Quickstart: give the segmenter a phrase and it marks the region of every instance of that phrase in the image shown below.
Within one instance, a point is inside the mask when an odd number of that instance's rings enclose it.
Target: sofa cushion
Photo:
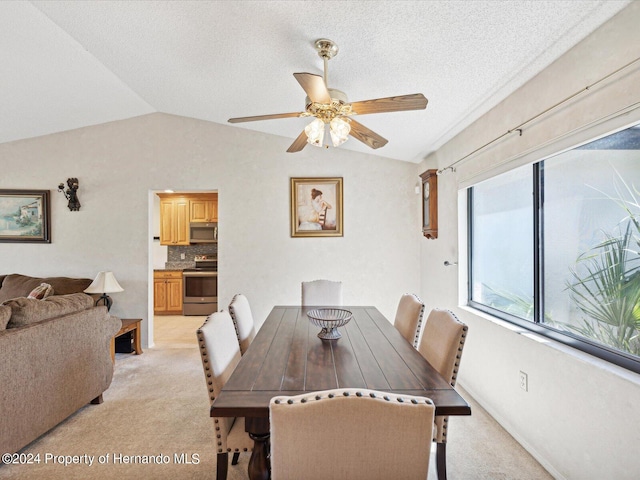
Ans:
[[[94,302],[91,296],[81,293],[76,293],[67,295],[54,295],[41,300],[24,297],[13,298],[4,302],[3,305],[11,307],[11,317],[6,328],[14,328],[29,324],[79,311],[85,310],[94,306]]]
[[[51,285],[46,283],[42,283],[35,288],[29,293],[28,298],[40,299],[44,299],[54,294],[54,291]]]
[[[9,306],[0,305],[0,331],[5,330],[7,326],[9,319],[10,319],[12,310]]]
[[[4,278],[0,292],[0,302],[17,297],[27,297],[31,291],[42,283],[46,283],[52,286],[55,295],[63,295],[82,292],[86,288],[92,283],[92,279],[60,277],[52,277],[40,278],[17,274],[9,274]]]

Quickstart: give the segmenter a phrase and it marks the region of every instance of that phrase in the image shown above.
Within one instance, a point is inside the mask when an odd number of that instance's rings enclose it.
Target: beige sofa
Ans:
[[[110,353],[110,341],[121,326],[120,320],[109,315],[105,306],[94,307],[94,298],[81,292],[91,283],[91,279],[51,278],[37,278],[14,274],[0,277],[0,452],[15,453],[88,403],[101,403],[103,392],[111,385],[113,366]],[[41,300],[26,298],[32,290],[42,283],[52,284],[54,295]]]

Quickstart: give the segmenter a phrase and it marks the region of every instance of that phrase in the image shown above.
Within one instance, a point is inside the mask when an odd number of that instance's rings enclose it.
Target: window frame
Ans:
[[[589,340],[587,337],[579,336],[570,332],[557,330],[547,325],[542,321],[544,313],[544,247],[543,243],[544,225],[544,163],[548,158],[539,161],[531,165],[533,172],[533,193],[534,199],[532,220],[533,224],[533,253],[534,258],[533,271],[534,280],[533,321],[526,320],[472,300],[473,276],[473,220],[474,216],[473,207],[473,186],[467,187],[467,279],[467,306],[499,319],[510,323],[541,336],[558,342],[636,373],[640,374],[640,358]]]

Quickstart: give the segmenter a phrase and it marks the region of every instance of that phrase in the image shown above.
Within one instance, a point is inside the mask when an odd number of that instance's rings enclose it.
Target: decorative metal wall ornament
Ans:
[[[79,183],[77,178],[67,178],[67,185],[68,187],[66,191],[64,189],[64,184],[60,183],[58,187],[58,191],[64,194],[65,197],[68,201],[68,207],[70,211],[79,211],[81,205],[77,196],[77,191],[79,187]]]

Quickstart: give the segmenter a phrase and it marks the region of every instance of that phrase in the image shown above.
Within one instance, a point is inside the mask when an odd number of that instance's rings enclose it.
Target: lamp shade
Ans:
[[[345,120],[341,118],[337,117],[332,119],[330,123],[330,134],[334,148],[338,146],[345,142],[348,138],[351,128],[350,124]]]
[[[305,132],[307,136],[307,142],[315,146],[322,147],[323,137],[324,139],[325,123],[318,118],[316,118],[309,124],[305,128]]]
[[[93,282],[84,290],[85,293],[89,293],[100,294],[107,293],[122,292],[123,288],[119,284],[114,275],[112,271],[100,271],[97,275]]]

